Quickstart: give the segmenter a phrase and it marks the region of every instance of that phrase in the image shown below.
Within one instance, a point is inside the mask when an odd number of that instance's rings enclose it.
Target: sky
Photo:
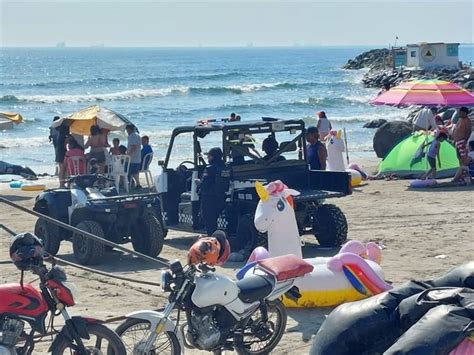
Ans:
[[[102,44],[108,47],[233,46],[247,46],[340,45],[394,45],[396,35],[399,37],[397,44],[415,43],[420,41],[433,42],[453,42],[474,43],[474,0],[398,0],[377,0],[355,1],[348,0],[302,1],[248,1],[244,0],[194,1],[136,1],[110,0],[88,1],[67,0],[45,1],[0,0],[0,45],[6,47],[32,47],[53,46],[62,41],[69,46],[86,46]]]

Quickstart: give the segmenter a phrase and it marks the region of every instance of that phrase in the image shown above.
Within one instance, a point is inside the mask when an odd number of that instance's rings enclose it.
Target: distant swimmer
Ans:
[[[332,125],[330,121],[328,119],[325,112],[323,111],[319,111],[318,113],[317,111],[318,120],[316,128],[319,130],[319,136],[321,140],[325,140],[326,137],[332,129]]]

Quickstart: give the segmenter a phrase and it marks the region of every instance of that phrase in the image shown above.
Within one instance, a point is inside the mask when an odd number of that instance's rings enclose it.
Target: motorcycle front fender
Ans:
[[[142,319],[150,322],[150,328],[155,330],[162,319],[164,323],[164,327],[161,332],[171,332],[175,333],[177,337],[181,347],[182,351],[184,351],[184,344],[183,335],[181,331],[176,328],[176,324],[168,318],[165,317],[163,313],[155,311],[148,310],[144,310],[138,311],[125,315],[129,318]]]
[[[53,349],[57,348],[57,344],[61,343],[64,338],[72,342],[74,338],[73,331],[83,339],[91,339],[87,328],[87,324],[94,322],[92,319],[90,319],[79,317],[73,317],[70,319],[66,320],[66,324],[64,326],[55,338],[48,351],[50,353]]]

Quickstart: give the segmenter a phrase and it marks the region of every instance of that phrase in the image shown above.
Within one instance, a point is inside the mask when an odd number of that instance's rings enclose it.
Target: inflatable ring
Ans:
[[[21,186],[21,190],[26,191],[40,191],[45,190],[46,186],[43,184],[25,184]]]
[[[12,181],[12,183],[11,181],[9,185],[10,187],[11,188],[21,188],[21,187],[23,183],[24,182],[18,181]]]
[[[360,172],[354,169],[346,169],[346,172],[349,172],[351,175],[351,186],[354,187],[355,187],[361,184],[362,180],[362,176]]]

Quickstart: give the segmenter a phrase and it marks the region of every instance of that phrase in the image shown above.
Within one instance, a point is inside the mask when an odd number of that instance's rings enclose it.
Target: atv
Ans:
[[[46,190],[38,196],[33,209],[38,212],[80,229],[118,244],[132,242],[134,250],[150,256],[155,257],[162,251],[165,231],[161,218],[161,206],[157,194],[149,194],[118,196],[115,187],[108,188],[109,178],[97,175],[78,175],[69,179],[70,188],[62,188]],[[62,240],[68,240],[72,241],[75,258],[82,264],[96,264],[101,261],[107,248],[104,244],[90,239],[55,225],[39,217],[35,226],[35,234],[42,239],[47,252],[53,255],[57,254]]]
[[[291,188],[298,190],[301,194],[294,198],[296,214],[300,235],[311,233],[315,235],[320,245],[326,247],[338,246],[346,242],[348,229],[346,218],[341,210],[335,205],[325,203],[325,199],[345,196],[352,193],[349,173],[343,172],[311,170],[307,162],[305,134],[305,124],[303,120],[285,120],[265,117],[260,121],[247,121],[229,122],[225,120],[201,121],[194,126],[180,127],[173,130],[165,160],[159,162],[163,172],[156,179],[157,190],[160,194],[164,224],[168,229],[202,233],[204,229],[201,221],[199,196],[197,192],[196,180],[200,179],[205,168],[204,154],[210,147],[221,147],[226,165],[230,172],[230,188],[227,193],[226,206],[218,220],[218,227],[226,231],[231,240],[237,241],[252,239],[255,246],[265,240],[265,236],[260,235],[255,228],[253,222],[254,215],[259,199],[255,191],[255,181],[266,183],[276,180],[281,180]],[[271,137],[280,142],[277,151],[270,159],[258,150],[263,139]],[[194,154],[184,162],[172,157],[182,153],[181,147],[188,146],[192,140]]]

